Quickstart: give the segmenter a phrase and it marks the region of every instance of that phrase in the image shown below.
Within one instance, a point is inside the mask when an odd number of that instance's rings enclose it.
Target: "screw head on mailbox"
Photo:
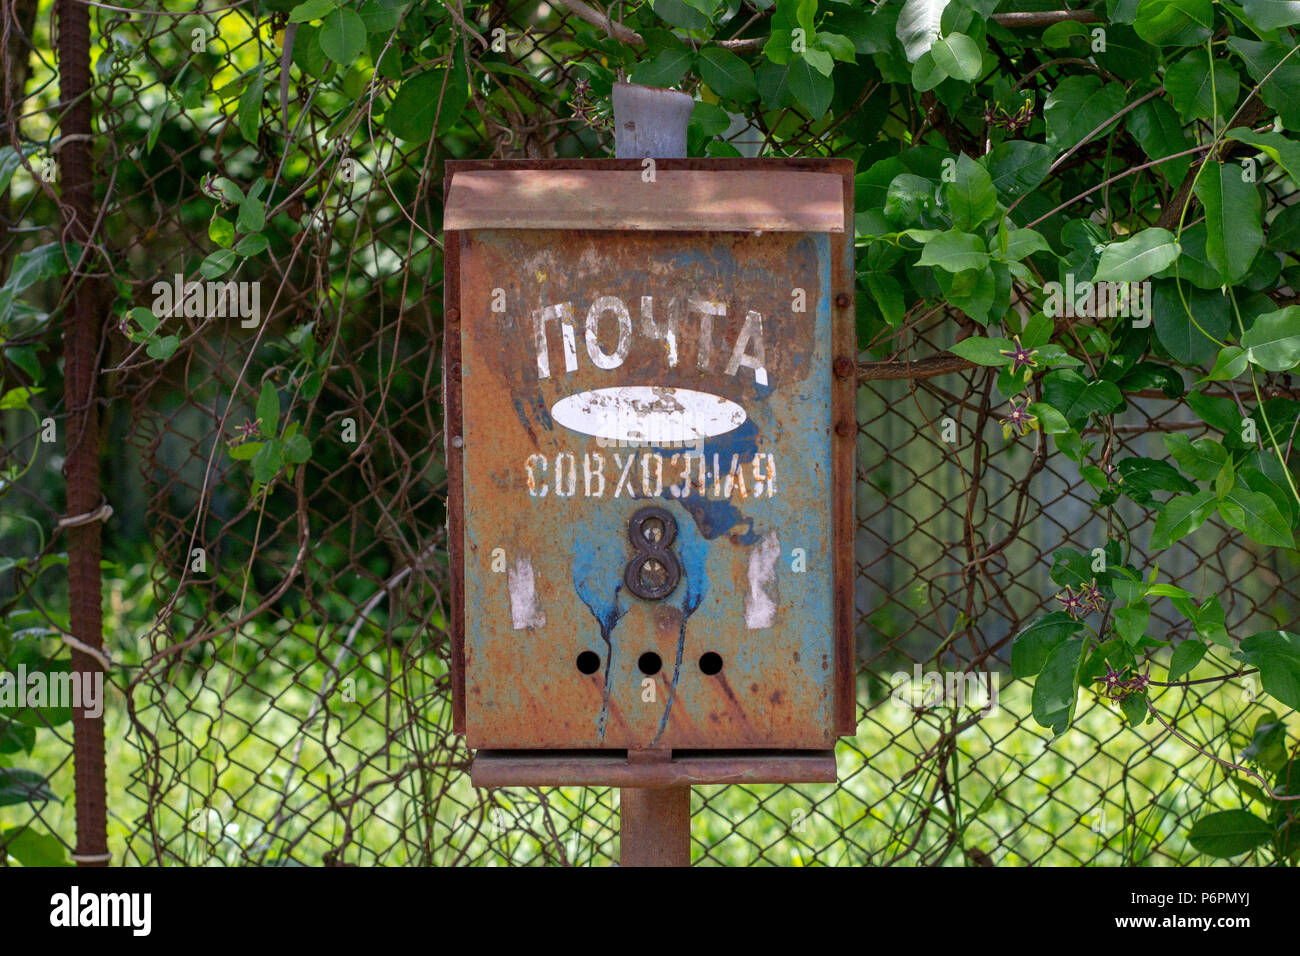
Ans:
[[[855,729],[852,653],[854,435],[839,435],[835,423],[854,418],[856,382],[835,372],[835,361],[856,352],[852,302],[852,162],[841,160],[658,160],[649,180],[641,160],[449,162],[446,209],[446,312],[461,317],[444,331],[455,723],[472,747],[493,750],[824,750]]]

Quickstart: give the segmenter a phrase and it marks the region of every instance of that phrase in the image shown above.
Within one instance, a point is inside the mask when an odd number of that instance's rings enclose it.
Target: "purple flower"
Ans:
[[[1037,355],[1037,349],[1026,349],[1021,343],[1019,336],[1014,336],[1014,348],[1010,350],[1000,350],[1000,354],[1011,358],[1011,376],[1018,374],[1021,368],[1036,368],[1035,356]]]

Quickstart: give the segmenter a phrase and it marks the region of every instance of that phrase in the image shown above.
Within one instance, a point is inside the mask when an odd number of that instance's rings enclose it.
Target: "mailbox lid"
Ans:
[[[560,228],[554,219],[517,218],[447,234],[448,306],[462,316],[447,342],[453,570],[453,682],[458,692],[458,729],[468,730],[470,746],[497,748],[819,748],[852,728],[851,527],[852,438],[837,441],[835,424],[853,416],[852,383],[833,381],[831,363],[852,348],[851,249],[844,234],[825,229],[640,229]],[[792,456],[777,476],[786,492],[778,501],[682,500],[647,493],[645,468],[634,467],[635,494],[611,498],[620,462],[649,453],[663,461],[665,485],[678,479],[670,448],[607,447],[556,422],[552,412],[560,398],[615,385],[687,387],[720,394],[746,408],[748,431],[705,443],[706,483],[729,468],[732,453],[762,449]],[[643,341],[616,372],[593,367],[584,346],[583,318],[597,298],[616,298],[637,316],[643,295],[658,301],[652,312],[690,291],[728,301],[728,318],[715,320],[718,345],[711,372],[701,372],[693,345],[683,340],[677,368],[656,368]],[[616,572],[628,559],[627,522],[637,507],[663,503],[681,524],[681,545],[704,550],[709,568],[702,596],[684,590],[661,603],[644,603],[619,590]],[[750,306],[774,316],[795,284],[811,295],[805,312],[769,326],[790,339],[768,342],[770,387],[758,389],[752,368],[728,381],[722,369]],[[782,536],[783,622],[778,629],[745,626],[749,563],[773,528]],[[604,457],[606,499],[532,494],[554,480],[555,456],[572,454],[581,485],[586,455]],[[531,315],[562,300],[572,303],[578,366],[570,371],[558,323],[549,325],[549,376],[538,378]],[[464,174],[521,165],[547,173],[594,166],[635,175],[638,188],[668,198],[664,181],[641,183],[639,161],[556,163],[451,164],[450,195]],[[800,161],[749,161],[798,176],[835,174],[840,226],[851,213],[851,163]],[[655,705],[640,701],[639,655],[656,650],[663,662]],[[711,161],[662,161],[658,174],[687,171],[707,182]],[[725,663],[720,678],[696,673],[704,650],[720,651]],[[573,658],[585,649],[601,656],[600,672],[581,676]],[[805,537],[806,578],[791,576],[789,553]],[[484,213],[462,204],[451,222],[465,225]],[[516,615],[511,588],[536,602]],[[491,298],[501,289],[507,312],[492,313]],[[490,568],[497,547],[505,553],[505,569]],[[524,464],[535,454],[534,484],[529,485]],[[754,461],[741,457],[752,492]]]
[[[446,230],[495,229],[606,229],[611,230],[845,232],[844,182],[839,172],[803,171],[784,167],[710,170],[655,168],[653,183],[645,181],[646,172],[637,160],[635,168],[609,168],[603,161],[599,167],[453,169],[443,222]]]

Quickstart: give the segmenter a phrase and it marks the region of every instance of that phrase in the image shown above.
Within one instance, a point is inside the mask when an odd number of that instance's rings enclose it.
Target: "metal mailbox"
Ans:
[[[855,420],[851,162],[846,160],[682,160],[494,161],[448,163],[445,210],[446,322],[445,371],[455,726],[472,747],[493,750],[824,750],[855,729],[852,654],[853,505]]]

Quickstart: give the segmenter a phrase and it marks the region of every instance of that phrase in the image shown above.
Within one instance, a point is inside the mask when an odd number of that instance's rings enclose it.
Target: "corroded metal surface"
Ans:
[[[825,749],[843,726],[842,640],[837,642],[836,621],[848,581],[836,582],[837,547],[849,526],[832,516],[833,472],[853,434],[837,434],[834,361],[851,313],[842,305],[843,245],[826,232],[710,232],[484,229],[449,235],[458,269],[459,341],[447,348],[461,368],[449,376],[449,408],[461,407],[462,421],[449,427],[463,466],[452,562],[464,561],[455,625],[463,627],[465,726],[470,746],[501,749],[754,748]],[[672,518],[634,532],[632,518],[651,505]],[[634,566],[645,587],[627,587]]]

